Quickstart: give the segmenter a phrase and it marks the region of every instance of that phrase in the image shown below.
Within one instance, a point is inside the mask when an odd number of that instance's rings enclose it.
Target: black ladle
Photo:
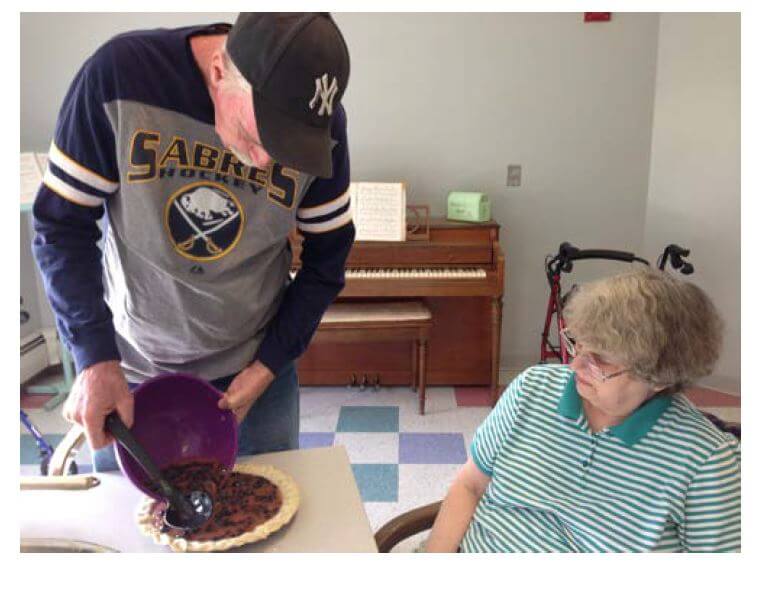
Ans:
[[[164,514],[164,521],[169,527],[182,530],[185,532],[195,530],[208,520],[212,512],[213,505],[210,496],[204,491],[193,491],[187,494],[183,494],[164,478],[162,473],[117,414],[113,412],[106,417],[105,427],[131,455],[153,481],[158,484],[163,495],[167,500],[169,505]]]

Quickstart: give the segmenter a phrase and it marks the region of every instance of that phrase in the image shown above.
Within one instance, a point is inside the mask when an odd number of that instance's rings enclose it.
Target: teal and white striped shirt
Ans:
[[[471,446],[473,461],[491,480],[462,541],[462,552],[543,551],[617,552],[626,551],[740,551],[740,442],[716,429],[683,395],[657,396],[639,408],[621,424],[593,434],[585,418],[572,371],[566,365],[540,365],[527,369],[514,380],[477,432]]]

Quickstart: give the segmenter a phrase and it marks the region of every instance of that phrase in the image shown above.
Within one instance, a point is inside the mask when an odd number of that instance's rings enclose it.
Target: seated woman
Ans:
[[[710,373],[719,355],[723,325],[709,298],[697,287],[652,269],[645,268],[585,285],[572,296],[563,314],[568,326],[564,336],[573,359],[571,365],[535,365],[517,376],[478,430],[471,445],[471,458],[460,471],[442,504],[425,551],[497,552],[558,551],[738,551],[740,547],[740,449],[737,439],[716,429],[680,392],[694,380]]]

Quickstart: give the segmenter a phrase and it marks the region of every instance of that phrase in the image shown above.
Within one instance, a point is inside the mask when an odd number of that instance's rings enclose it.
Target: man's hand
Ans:
[[[238,423],[242,422],[250,408],[268,387],[274,378],[274,374],[264,365],[259,361],[255,361],[236,376],[223,396],[218,402],[219,408],[232,410],[236,417]]]
[[[66,420],[83,426],[88,441],[92,449],[100,449],[112,443],[114,438],[104,430],[105,417],[115,410],[129,429],[133,425],[134,401],[123,372],[117,360],[98,362],[82,370],[78,375],[63,408],[63,415]]]

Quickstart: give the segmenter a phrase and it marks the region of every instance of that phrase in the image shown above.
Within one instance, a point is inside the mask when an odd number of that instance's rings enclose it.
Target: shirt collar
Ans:
[[[609,432],[620,439],[628,446],[633,446],[650,431],[658,419],[671,403],[672,399],[670,395],[655,396],[638,408],[620,424],[609,428]],[[583,413],[582,401],[576,387],[575,373],[571,373],[558,404],[558,414],[575,421]]]

